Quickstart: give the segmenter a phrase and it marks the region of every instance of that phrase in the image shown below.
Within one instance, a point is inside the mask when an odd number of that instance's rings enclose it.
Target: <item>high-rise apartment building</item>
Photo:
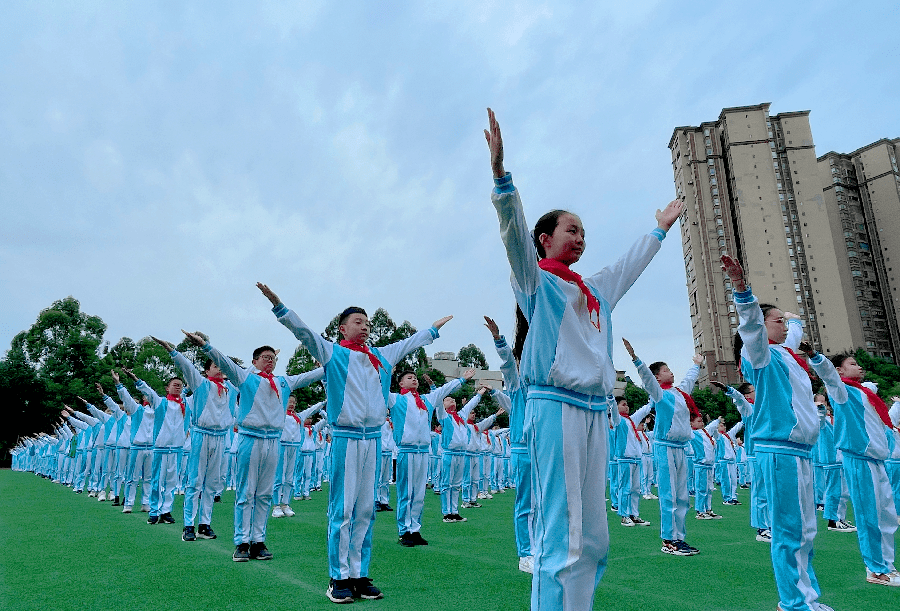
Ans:
[[[898,348],[897,307],[890,253],[900,254],[900,195],[896,163],[897,141],[881,141],[847,156],[831,153],[818,160],[806,110],[769,116],[769,104],[724,109],[716,121],[675,129],[670,142],[676,193],[686,203],[680,224],[695,349],[705,357],[707,376],[729,382],[741,379],[733,358],[733,335],[739,325],[729,284],[720,267],[720,256],[728,252],[738,256],[759,299],[803,318],[808,339],[825,354],[863,346],[872,353],[892,358]],[[866,163],[866,195],[862,195],[862,178],[853,185],[861,204],[849,206],[849,167],[857,178]],[[839,207],[838,194],[847,195],[846,210]],[[862,199],[874,198],[877,204],[867,209]]]

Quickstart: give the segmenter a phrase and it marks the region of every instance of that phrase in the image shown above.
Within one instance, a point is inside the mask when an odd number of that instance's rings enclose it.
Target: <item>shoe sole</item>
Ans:
[[[249,562],[249,558],[237,558],[233,557],[233,561],[236,562]]]
[[[341,604],[351,603],[355,601],[352,596],[344,598],[335,598],[329,589],[326,593],[327,598],[334,603]]]
[[[198,534],[200,533],[196,534],[197,538],[208,540],[212,540],[217,538],[217,535],[212,535],[212,536],[204,534]]]

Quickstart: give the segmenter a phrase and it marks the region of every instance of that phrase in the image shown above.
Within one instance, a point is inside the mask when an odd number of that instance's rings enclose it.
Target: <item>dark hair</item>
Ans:
[[[538,258],[542,259],[546,257],[546,253],[539,239],[542,234],[552,235],[556,228],[560,217],[565,214],[573,214],[565,210],[556,209],[548,212],[539,218],[532,232],[532,238],[538,254]],[[513,355],[516,361],[520,362],[523,351],[525,341],[530,324],[517,304],[516,312],[515,336],[512,349]]]
[[[627,399],[623,396],[617,396],[616,395],[615,400],[617,404],[622,401]]]
[[[338,324],[339,326],[343,325],[350,316],[354,314],[361,314],[368,317],[366,311],[360,307],[352,306],[347,308],[339,315],[338,320]]]
[[[214,363],[214,361],[210,358],[206,358],[203,365],[203,371],[204,373],[208,372],[211,367]]]
[[[184,380],[179,376],[172,376],[172,377],[168,379],[166,383],[166,388],[174,380],[178,380],[182,383],[183,387],[185,384]]]
[[[744,382],[737,387],[737,391],[741,393],[742,394],[747,394],[753,386],[754,385],[748,382]]]
[[[658,361],[649,365],[649,369],[654,376],[658,375],[662,367],[666,366],[666,362]]]
[[[850,358],[854,358],[854,355],[850,353],[840,353],[830,357],[830,360],[836,369],[837,368],[841,367],[846,360]]]
[[[741,367],[741,350],[744,343],[739,331],[735,333],[733,340],[733,355],[735,363],[740,372]],[[762,311],[763,319],[764,319],[772,309],[777,309],[776,305],[766,303],[762,303],[758,305]]]
[[[412,374],[418,378],[418,377],[415,371],[411,369],[405,369],[400,371],[397,375],[396,379],[398,384],[407,374]]]
[[[273,347],[267,345],[263,345],[254,350],[253,353],[252,360],[257,360],[262,353],[266,351],[271,351],[274,355],[276,352]]]

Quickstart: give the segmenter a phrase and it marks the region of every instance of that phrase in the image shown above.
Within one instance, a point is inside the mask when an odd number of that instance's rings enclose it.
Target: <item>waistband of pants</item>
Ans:
[[[541,399],[569,404],[579,408],[594,411],[606,411],[609,406],[615,399],[613,395],[589,395],[563,388],[553,386],[535,385],[529,385],[527,392],[527,400],[536,399]]]
[[[334,425],[332,428],[332,435],[335,437],[339,437],[357,439],[372,439],[381,436],[381,427],[356,427],[340,426]]]

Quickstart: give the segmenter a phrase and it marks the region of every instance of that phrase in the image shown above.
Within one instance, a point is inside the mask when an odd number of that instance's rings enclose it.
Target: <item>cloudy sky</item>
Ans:
[[[483,130],[488,105],[496,111],[503,130],[507,160],[531,222],[550,208],[565,207],[582,215],[589,247],[575,270],[587,275],[612,262],[640,235],[655,226],[654,212],[675,196],[667,144],[675,127],[715,120],[723,107],[771,103],[771,114],[808,109],[818,153],[851,151],[883,137],[900,137],[897,2],[798,2],[717,3],[695,2],[464,2],[239,2],[149,3],[8,1],[0,26],[0,351],[55,300],[71,295],[108,324],[107,340],[154,334],[177,342],[180,328],[204,330],[226,353],[244,356],[264,342],[291,351],[297,343],[275,320],[254,283],[263,280],[314,328],[322,328],[347,305],[386,309],[398,323],[406,319],[421,328],[447,313],[456,315],[428,351],[457,349],[472,342],[482,345],[493,366],[499,364],[480,316],[490,314],[511,335],[514,308],[496,216],[488,198],[492,184]],[[681,248],[675,232],[614,313],[614,334],[628,337],[642,356],[668,360],[678,376],[689,366],[692,347]],[[616,365],[634,373],[617,341]]]

